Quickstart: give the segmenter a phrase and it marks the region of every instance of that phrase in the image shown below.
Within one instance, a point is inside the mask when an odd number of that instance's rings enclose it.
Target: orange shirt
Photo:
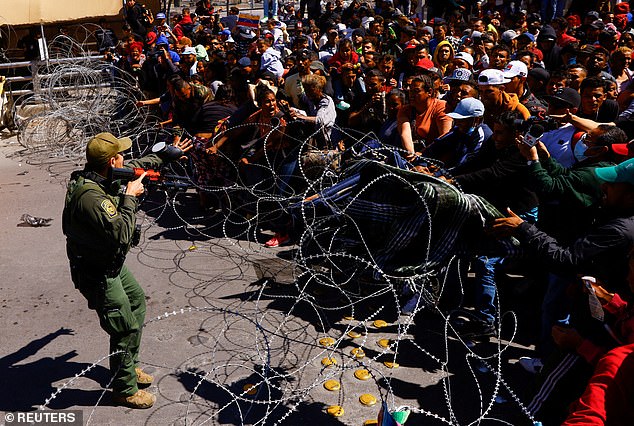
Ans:
[[[445,101],[434,98],[430,102],[429,107],[421,113],[416,113],[413,106],[407,105],[400,109],[397,118],[399,126],[404,122],[411,121],[413,115],[415,114],[415,133],[413,136],[415,140],[424,139],[429,143],[439,137],[449,132],[452,126],[452,119],[445,114],[446,105]]]

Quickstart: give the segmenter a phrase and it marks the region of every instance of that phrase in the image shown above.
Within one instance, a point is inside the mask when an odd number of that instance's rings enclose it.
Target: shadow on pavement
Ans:
[[[64,335],[73,335],[73,330],[62,328],[41,338],[34,340],[22,348],[13,353],[0,358],[0,370],[2,377],[2,387],[0,391],[0,411],[33,411],[56,391],[53,383],[62,380],[69,380],[84,369],[92,365],[87,363],[69,362],[78,354],[74,350],[55,358],[45,357],[29,363],[20,363],[34,355],[57,337]],[[77,406],[95,406],[104,390],[94,390],[64,389],[47,407],[61,409]],[[109,370],[97,364],[84,376],[98,382],[101,388],[108,385],[110,375]]]

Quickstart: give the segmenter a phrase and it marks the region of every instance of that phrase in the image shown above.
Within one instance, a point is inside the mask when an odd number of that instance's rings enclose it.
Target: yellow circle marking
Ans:
[[[337,361],[334,357],[332,358],[326,357],[321,360],[321,364],[324,366],[326,366],[337,365]]]
[[[385,361],[383,364],[388,368],[398,368],[400,366],[399,364],[395,362]]]
[[[358,359],[364,358],[365,354],[362,348],[358,347],[360,348],[353,348],[350,352],[350,354],[354,356]]]
[[[363,424],[363,426],[378,426],[378,421],[373,419],[369,419],[371,420],[366,420]]]
[[[353,330],[352,330],[348,332],[347,335],[352,338],[357,338],[362,337],[362,334],[357,332]]]
[[[344,412],[344,411],[343,407],[335,405],[331,406],[329,406],[326,411],[327,411],[328,414],[332,416],[337,417],[343,416]]]
[[[363,394],[359,397],[359,401],[364,405],[368,406],[372,406],[376,404],[377,402],[377,398],[370,394]]]
[[[331,380],[327,380],[324,384],[324,388],[330,391],[336,391],[340,389],[341,387],[340,383],[336,380],[332,379]]]
[[[354,372],[354,376],[358,379],[361,380],[367,380],[370,378],[370,374],[368,370],[366,369],[359,369]]]
[[[343,320],[347,320],[351,321],[355,319],[354,318],[353,316],[345,316],[344,315]]]
[[[329,337],[326,337],[319,340],[319,344],[326,347],[329,347],[334,345],[335,341],[333,338]]]
[[[194,245],[190,246],[188,250],[191,251],[193,251],[197,249],[198,248]]]
[[[373,323],[374,327],[379,328],[383,328],[388,326],[388,324],[386,321],[382,320],[375,320]]]
[[[377,343],[380,347],[384,348],[388,348],[390,345],[390,340],[388,339],[379,339]]]
[[[245,384],[243,387],[243,389],[246,393],[248,395],[255,395],[257,392],[257,388],[255,385],[251,384]]]

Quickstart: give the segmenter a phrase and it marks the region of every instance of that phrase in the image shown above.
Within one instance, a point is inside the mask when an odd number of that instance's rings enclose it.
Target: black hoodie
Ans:
[[[563,62],[561,56],[561,47],[556,44],[556,33],[553,27],[549,25],[545,25],[540,31],[538,37],[537,36],[538,47],[542,52],[544,57],[543,61],[546,69],[550,71],[558,69],[562,66]],[[551,38],[554,40],[552,49],[548,51],[543,50],[539,42],[546,38]]]

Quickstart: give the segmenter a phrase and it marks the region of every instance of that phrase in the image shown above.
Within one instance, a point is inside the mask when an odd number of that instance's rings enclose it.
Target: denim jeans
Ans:
[[[495,322],[497,308],[495,303],[496,293],[496,272],[503,263],[504,258],[499,257],[477,256],[472,263],[472,269],[476,276],[475,285],[475,305],[477,315],[485,322],[492,324]],[[531,223],[537,222],[537,207],[528,211],[518,215],[524,220]]]
[[[278,12],[278,0],[270,0],[271,2],[271,6],[269,6],[269,0],[263,0],[263,11],[264,17],[270,18],[273,16],[277,16]]]
[[[559,17],[563,16],[563,11],[565,6],[566,0],[541,0],[541,6],[540,11],[542,19],[545,23],[551,22],[555,17]]]

